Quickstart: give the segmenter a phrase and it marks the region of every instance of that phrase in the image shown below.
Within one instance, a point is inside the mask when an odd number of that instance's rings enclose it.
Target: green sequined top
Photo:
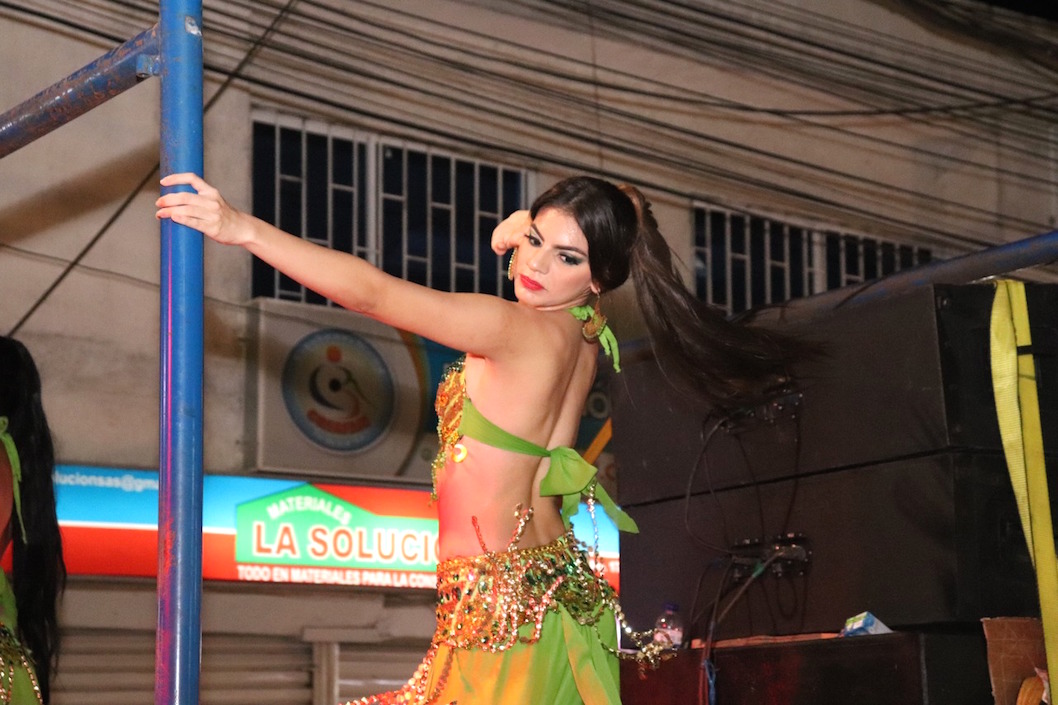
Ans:
[[[0,569],[0,702],[4,705],[39,705],[42,700],[33,665],[25,648],[18,638],[18,615],[14,593],[5,573]]]

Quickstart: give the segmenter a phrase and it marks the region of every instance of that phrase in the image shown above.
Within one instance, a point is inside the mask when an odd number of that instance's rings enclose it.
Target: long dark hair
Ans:
[[[599,178],[580,176],[562,180],[536,199],[530,211],[533,218],[543,208],[556,208],[574,217],[588,241],[588,256],[593,279],[603,292],[618,287],[631,275],[638,303],[650,334],[651,344],[659,364],[675,367],[674,383],[684,383],[717,410],[724,411],[758,398],[789,379],[792,362],[817,352],[812,344],[755,326],[731,322],[718,310],[696,299],[685,286],[645,196],[632,185],[616,185]]]
[[[57,619],[57,602],[65,586],[66,573],[56,512],[53,482],[54,452],[52,440],[41,400],[41,380],[36,366],[26,346],[11,338],[0,336],[0,415],[9,418],[9,430],[18,452],[22,471],[21,492],[22,515],[26,531],[25,540],[13,514],[11,528],[13,546],[13,585],[18,613],[18,631],[21,642],[30,651],[44,702],[50,700],[50,675],[58,657],[59,635]]]

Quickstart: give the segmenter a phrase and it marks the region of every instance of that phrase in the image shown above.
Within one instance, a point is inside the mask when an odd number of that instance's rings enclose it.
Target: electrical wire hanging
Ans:
[[[739,137],[727,139],[709,126],[715,121],[755,115],[762,130],[786,125],[822,140],[838,137],[849,149],[905,162],[915,169],[943,169],[1005,180],[1023,191],[1044,194],[1058,185],[1047,167],[1048,150],[1041,147],[1042,124],[1057,115],[1054,91],[1030,72],[953,53],[780,2],[629,2],[625,0],[583,0],[467,3],[514,13],[532,13],[539,21],[592,20],[592,36],[634,40],[664,52],[756,72],[863,105],[861,109],[832,111],[750,105],[670,80],[655,80],[503,36],[476,31],[446,17],[425,22],[423,13],[368,0],[352,3],[304,0],[261,48],[260,66],[248,66],[239,79],[283,100],[308,100],[318,106],[402,131],[435,136],[440,140],[578,170],[599,171],[599,151],[614,157],[601,174],[621,178],[621,164],[653,165],[727,188],[771,194],[795,214],[815,214],[914,233],[930,244],[960,252],[992,243],[972,234],[999,228],[1037,232],[1043,224],[967,200],[952,199],[879,179],[870,173],[828,168],[820,160],[798,158]],[[232,76],[235,59],[265,26],[276,3],[269,0],[232,0],[206,3],[210,74]],[[1002,124],[1005,151],[1016,163],[997,165],[979,157],[892,139],[868,124],[851,126],[848,121],[887,118],[943,134],[984,154]],[[149,0],[83,0],[77,10],[95,33],[115,7],[132,19],[157,11]],[[916,221],[921,210],[949,213],[956,228]],[[525,150],[526,135],[554,146],[544,150]],[[610,137],[585,129],[589,119],[606,124]],[[656,102],[662,116],[633,107],[641,101]],[[39,7],[66,8],[71,0],[39,0]],[[432,125],[410,117],[429,109]],[[701,114],[693,126],[674,118]],[[592,164],[583,146],[594,145]],[[2,0],[0,7],[24,8]],[[58,11],[46,15],[63,22]]]
[[[72,259],[68,261],[61,272],[44,291],[35,300],[7,334],[13,338],[30,318],[80,263],[110,229],[117,220],[128,208],[139,194],[158,173],[159,166],[157,162],[152,168],[136,185],[118,207],[97,231]],[[238,65],[204,105],[203,112],[207,113],[229,87],[234,80],[249,63],[282,21],[299,0],[288,0],[283,9],[277,14],[272,23],[252,45]]]

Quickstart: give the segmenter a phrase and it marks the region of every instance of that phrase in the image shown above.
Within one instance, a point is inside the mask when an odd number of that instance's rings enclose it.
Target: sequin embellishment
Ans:
[[[438,418],[437,428],[439,449],[431,465],[432,490],[431,499],[437,501],[437,478],[440,471],[445,465],[449,452],[453,452],[453,461],[462,463],[467,453],[466,448],[459,442],[462,437],[459,430],[462,419],[463,403],[465,392],[465,377],[464,368],[465,358],[462,356],[447,367],[438,388],[435,400],[435,408]]]
[[[28,677],[38,705],[43,705],[42,696],[35,672],[28,659],[25,651],[19,641],[6,624],[0,623],[0,703],[7,705],[13,702],[15,679],[16,670],[22,669]]]
[[[602,617],[612,610],[623,630],[641,650],[630,658],[654,665],[663,657],[660,643],[652,641],[652,632],[633,632],[628,625],[613,589],[606,580],[592,569],[583,545],[569,531],[548,545],[521,549],[514,548],[531,516],[531,510],[526,510],[507,550],[446,560],[438,564],[437,625],[430,648],[412,678],[399,690],[353,701],[348,705],[438,705],[448,679],[452,651],[447,652],[443,662],[437,663],[440,647],[501,653],[518,643],[533,644],[539,641],[546,613],[562,608],[581,625],[612,628],[613,622]],[[627,654],[608,649],[615,656],[629,658]],[[437,675],[431,687],[430,676],[435,671]],[[532,625],[532,629],[519,631],[525,625]]]

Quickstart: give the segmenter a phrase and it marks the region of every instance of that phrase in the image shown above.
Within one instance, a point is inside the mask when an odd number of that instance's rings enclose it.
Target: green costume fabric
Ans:
[[[606,651],[594,627],[579,624],[563,610],[545,615],[539,640],[534,643],[517,643],[509,650],[496,653],[447,647],[439,647],[434,663],[450,659],[447,680],[434,703],[459,705],[620,705],[618,659]],[[616,630],[612,628],[604,646],[616,649]],[[519,636],[527,637],[533,632],[533,625],[528,624],[519,629]],[[613,621],[613,613],[606,609],[601,618]],[[430,674],[435,677],[441,669],[432,669]]]
[[[548,449],[509,433],[484,417],[466,394],[463,357],[448,368],[439,386],[435,404],[440,448],[432,467],[436,489],[438,472],[456,471],[468,452],[460,442],[464,436],[496,448],[551,460],[539,491],[546,496],[561,496],[566,533],[548,545],[518,549],[517,543],[533,513],[523,512],[517,534],[505,551],[495,552],[482,545],[482,555],[449,559],[438,564],[437,627],[429,651],[413,676],[402,689],[354,701],[359,705],[620,705],[617,623],[625,624],[613,587],[594,569],[583,546],[573,537],[569,521],[578,511],[583,496],[592,508],[597,501],[622,531],[638,532],[636,524],[598,483],[596,469],[571,447]],[[618,371],[617,344],[603,317],[586,305],[570,312],[579,319],[589,321]]]
[[[469,397],[463,396],[462,420],[459,426],[460,434],[497,448],[531,456],[551,458],[549,470],[541,482],[540,491],[543,496],[562,496],[563,500],[561,514],[567,528],[570,524],[570,520],[578,511],[582,494],[595,498],[621,531],[638,533],[638,528],[633,519],[620,509],[596,479],[597,469],[589,463],[572,447],[560,446],[549,450],[507,432],[484,417],[475,407]]]
[[[548,449],[509,433],[489,420],[480,413],[466,394],[462,373],[465,356],[451,366],[439,385],[436,407],[439,419],[438,431],[440,448],[433,464],[436,485],[436,474],[445,464],[449,447],[465,436],[490,446],[525,455],[550,458],[549,470],[541,483],[540,491],[543,496],[562,496],[561,514],[565,525],[569,529],[571,518],[578,513],[582,495],[590,502],[598,501],[619,530],[638,534],[638,528],[630,516],[618,507],[605,489],[597,481],[597,469],[589,463],[572,447],[562,446]],[[615,370],[620,371],[617,341],[605,320],[593,307],[585,305],[570,309],[570,313],[579,320],[596,322],[599,328],[596,334],[606,354],[612,360]]]
[[[0,705],[39,705],[41,699],[31,659],[18,638],[18,614],[15,596],[5,573],[0,569]],[[23,539],[26,540],[26,531],[22,516],[21,495],[21,467],[19,455],[13,439],[8,429],[9,419],[5,416],[0,416],[0,448],[6,454],[12,475],[12,486],[14,510]]]
[[[568,532],[550,544],[446,560],[438,565],[437,627],[428,653],[411,679],[402,689],[354,701],[357,705],[619,705],[619,667],[617,655],[616,597],[610,584],[594,573],[580,543]]]
[[[21,462],[13,438],[8,430],[9,420],[7,416],[0,416],[0,442],[8,458],[11,469],[13,481],[12,486],[15,511],[24,541],[28,541],[27,533],[25,528],[22,513],[20,485],[21,487]]]
[[[569,312],[577,319],[586,322],[590,321],[599,328],[596,335],[606,355],[610,357],[615,371],[620,372],[620,359],[618,342],[606,320],[593,306],[583,305],[570,308]]]
[[[17,621],[18,617],[15,596],[5,573],[0,569],[0,703],[14,705],[40,705],[41,699],[35,684],[36,679],[31,660],[17,638]]]

